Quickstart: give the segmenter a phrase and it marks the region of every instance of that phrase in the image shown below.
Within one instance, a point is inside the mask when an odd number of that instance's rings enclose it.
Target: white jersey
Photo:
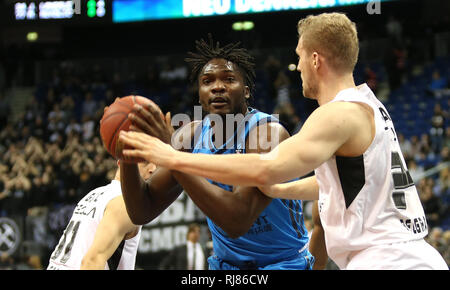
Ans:
[[[80,269],[82,259],[92,245],[97,228],[103,216],[106,207],[111,200],[122,194],[120,182],[114,179],[110,184],[95,189],[90,192],[77,204],[70,221],[51,256],[48,269],[66,269],[71,270]],[[105,270],[111,269],[116,270],[134,270],[141,229],[140,227],[137,235],[127,240],[123,240],[117,249],[105,265]]]
[[[399,145],[393,123],[383,104],[378,100],[367,85],[364,84],[355,88],[347,89],[338,93],[332,102],[340,101],[357,102],[367,104],[373,109],[376,130],[374,139],[368,149],[360,157],[344,157],[334,156],[317,168],[315,173],[319,186],[319,209],[321,222],[324,229],[328,255],[341,269],[345,269],[353,256],[370,247],[410,241],[422,239],[428,232],[427,221],[414,183],[408,171]]]

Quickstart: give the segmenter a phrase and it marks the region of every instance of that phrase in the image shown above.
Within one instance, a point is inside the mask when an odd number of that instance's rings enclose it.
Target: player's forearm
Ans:
[[[122,193],[125,203],[128,214],[130,218],[133,223],[141,225],[146,223],[149,219],[148,215],[150,211],[151,204],[149,199],[145,182],[140,176],[138,168],[136,164],[127,164],[122,162],[120,165],[120,172]]]
[[[265,187],[260,187],[260,190],[265,194],[273,198],[289,199],[304,200],[317,200],[319,196],[319,189],[317,181],[315,176],[313,176],[291,182],[279,184],[274,185]]]
[[[289,138],[281,143],[274,149],[268,153],[259,154],[255,153],[243,154],[226,154],[220,155],[194,154],[182,152],[177,152],[173,154],[168,162],[170,168],[187,173],[200,176],[226,184],[246,186],[264,186],[281,183],[307,174],[316,168],[320,164],[321,160],[313,156],[306,151],[299,149],[293,154],[293,148],[297,148],[298,144],[293,138]]]
[[[264,185],[266,182],[265,175],[267,175],[268,161],[261,159],[261,154],[240,154],[218,155],[196,154],[178,152],[175,159],[173,161],[171,168],[188,174],[200,176],[226,184],[248,186],[253,186]]]

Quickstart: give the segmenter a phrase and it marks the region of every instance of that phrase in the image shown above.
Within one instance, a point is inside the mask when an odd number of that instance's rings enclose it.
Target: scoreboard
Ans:
[[[33,1],[22,1],[18,0],[7,4],[8,18],[10,22],[17,23],[23,22],[24,23],[51,21],[63,23],[84,23],[88,22],[93,23],[98,22],[102,23],[111,22],[111,1],[105,0],[82,0],[60,1],[41,1],[37,0]]]

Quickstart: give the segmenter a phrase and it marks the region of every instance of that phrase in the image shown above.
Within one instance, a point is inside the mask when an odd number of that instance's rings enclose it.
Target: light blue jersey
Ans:
[[[293,200],[273,199],[272,201],[256,220],[247,233],[236,239],[231,238],[208,217],[207,220],[212,237],[215,256],[208,258],[211,269],[311,269],[314,259],[306,249],[309,240],[307,230],[304,224],[301,200]],[[213,131],[211,127],[211,119],[207,116],[200,127],[201,133],[195,138],[193,153],[216,154],[246,153],[245,142],[251,130],[258,125],[268,122],[279,122],[272,116],[254,109],[250,108],[244,119],[239,123],[234,135],[227,140],[221,148],[215,148],[213,141]],[[229,191],[233,191],[233,186],[223,184],[209,180],[213,184]],[[248,170],[252,170],[250,163]]]

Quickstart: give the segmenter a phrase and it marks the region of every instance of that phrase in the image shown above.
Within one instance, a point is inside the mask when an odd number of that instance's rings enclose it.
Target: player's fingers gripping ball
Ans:
[[[116,159],[120,159],[124,162],[131,163],[135,163],[142,162],[142,159],[125,157],[122,153],[122,149],[129,149],[129,147],[118,141],[120,130],[129,131],[131,123],[131,121],[128,117],[129,113],[132,112],[134,104],[138,104],[147,110],[148,106],[152,106],[158,110],[161,111],[158,105],[149,99],[141,96],[133,96],[135,95],[118,98],[109,106],[105,108],[103,116],[100,122],[100,133],[103,144],[106,150]]]

